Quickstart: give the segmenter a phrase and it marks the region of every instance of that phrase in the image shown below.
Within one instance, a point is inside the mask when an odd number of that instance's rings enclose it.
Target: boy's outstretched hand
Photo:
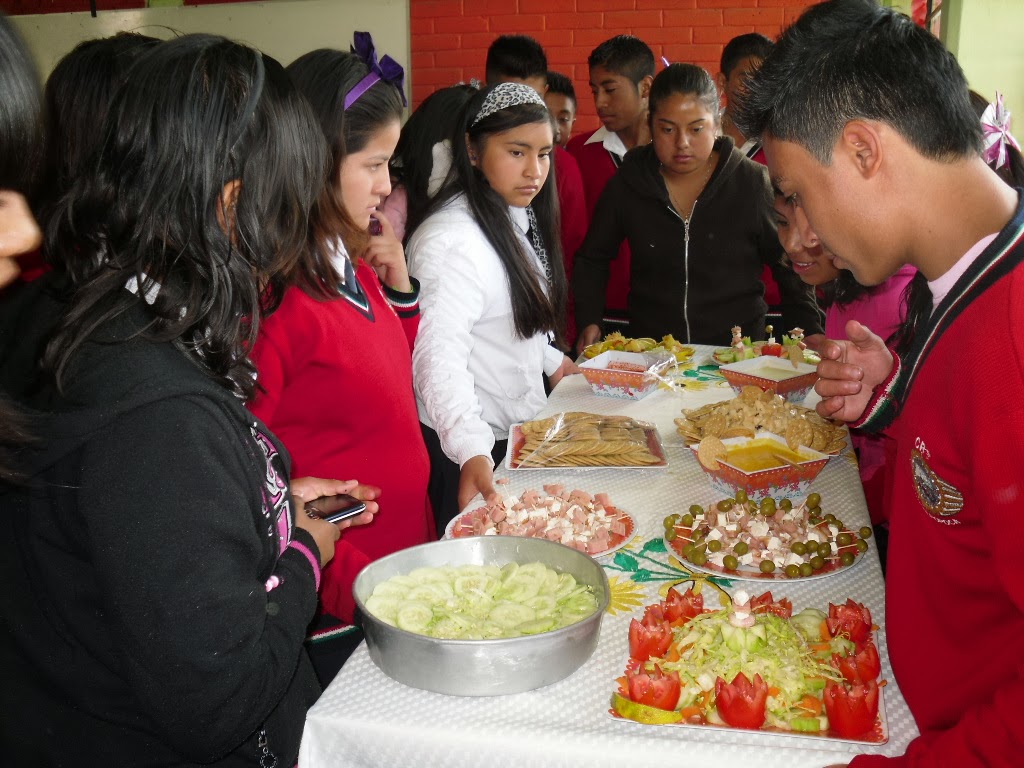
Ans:
[[[859,322],[850,319],[846,325],[847,341],[828,340],[822,344],[820,351],[822,359],[818,366],[819,379],[815,385],[815,391],[823,398],[815,408],[821,416],[849,422],[860,418],[870,401],[875,387],[885,381],[893,367],[893,356],[881,338]]]

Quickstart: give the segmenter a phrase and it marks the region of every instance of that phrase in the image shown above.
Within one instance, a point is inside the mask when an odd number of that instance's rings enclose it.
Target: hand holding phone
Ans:
[[[308,515],[317,517],[331,523],[335,523],[358,515],[366,510],[366,503],[348,494],[337,494],[339,495],[325,496],[306,502],[305,510]]]

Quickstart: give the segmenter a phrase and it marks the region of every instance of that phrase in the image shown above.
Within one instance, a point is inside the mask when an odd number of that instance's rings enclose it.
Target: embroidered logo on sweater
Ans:
[[[918,438],[917,445],[911,452],[910,456],[912,475],[917,495],[922,505],[929,514],[948,525],[957,525],[961,522],[954,518],[964,507],[964,497],[955,487],[941,479],[928,464],[930,454]]]

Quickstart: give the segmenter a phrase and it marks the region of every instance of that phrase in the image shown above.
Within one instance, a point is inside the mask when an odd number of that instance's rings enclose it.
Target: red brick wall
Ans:
[[[736,35],[757,31],[774,38],[815,0],[410,0],[411,32],[411,62],[414,106],[436,89],[475,77],[483,80],[487,47],[500,34],[527,34],[538,40],[545,48],[550,68],[573,78],[579,104],[579,117],[574,132],[591,131],[598,125],[588,83],[587,58],[594,47],[615,34],[634,34],[651,46],[657,61],[664,55],[669,61],[697,63],[716,75],[723,45]]]

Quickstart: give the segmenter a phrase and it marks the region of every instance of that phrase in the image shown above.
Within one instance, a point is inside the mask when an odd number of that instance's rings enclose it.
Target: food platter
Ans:
[[[789,599],[775,600],[770,592],[754,597],[739,589],[731,595],[706,582],[694,590],[671,589],[664,601],[646,606],[641,619],[632,619],[629,630],[629,659],[612,695],[609,715],[645,726],[656,725],[696,729],[712,728],[775,734],[793,739],[864,744],[885,744],[889,737],[876,635],[870,612],[861,603],[829,604],[827,612],[809,606],[796,614]]]
[[[576,442],[581,452],[571,452],[567,447],[550,453],[559,455],[546,456],[546,450],[559,440],[543,441],[541,450],[528,447],[536,444],[536,440],[528,444],[523,422],[515,424],[510,428],[505,464],[508,469],[515,470],[562,468],[613,468],[646,469],[665,467],[668,462],[657,428],[650,424],[626,420],[631,425],[632,445],[626,446],[624,441],[611,441],[603,438]],[[626,447],[623,453],[607,453],[609,449],[620,442]],[[600,417],[593,415],[610,423],[619,417]],[[557,420],[572,414],[560,414],[552,419]],[[602,453],[585,453],[590,447]],[[574,441],[566,440],[565,445]],[[585,417],[590,414],[577,414]]]
[[[825,515],[820,508],[820,494],[811,494],[815,503],[811,512],[806,504],[782,500],[778,509],[774,499],[767,499],[758,504],[726,499],[704,508],[694,504],[685,515],[671,514],[664,521],[666,546],[695,570],[732,579],[763,582],[782,581],[808,581],[827,577],[854,567],[869,549],[870,527],[865,526],[857,532],[852,531],[833,515]]]
[[[759,582],[774,582],[811,581],[828,577],[840,572],[845,572],[855,567],[864,558],[858,557],[851,565],[847,566],[837,563],[831,563],[807,576],[787,577],[783,572],[777,571],[770,574],[763,573],[756,569],[749,566],[741,565],[738,569],[730,570],[710,562],[703,565],[697,565],[691,561],[686,561],[686,566],[698,572],[716,576],[725,576],[732,580]],[[678,539],[671,541],[666,539],[665,543],[668,549],[681,557],[682,542]]]
[[[546,534],[555,527],[551,520],[558,517],[557,510],[553,515],[545,503],[550,501],[550,497],[538,500],[532,507],[523,509],[526,519],[521,523],[509,521],[507,516],[514,507],[522,505],[522,500],[529,492],[516,496],[504,497],[498,506],[501,521],[495,524],[488,514],[488,508],[479,497],[446,526],[444,539],[456,539],[482,535],[505,535],[544,538],[573,546],[572,536],[593,539],[595,529],[606,529],[601,541],[607,540],[607,545],[599,548],[574,546],[595,558],[612,554],[628,543],[634,536],[636,529],[635,519],[626,512],[610,504],[602,505],[603,512],[596,521],[579,520],[561,536],[555,539]],[[531,515],[534,510],[543,510],[548,512],[547,516]],[[571,514],[572,507],[565,504],[564,509]]]

